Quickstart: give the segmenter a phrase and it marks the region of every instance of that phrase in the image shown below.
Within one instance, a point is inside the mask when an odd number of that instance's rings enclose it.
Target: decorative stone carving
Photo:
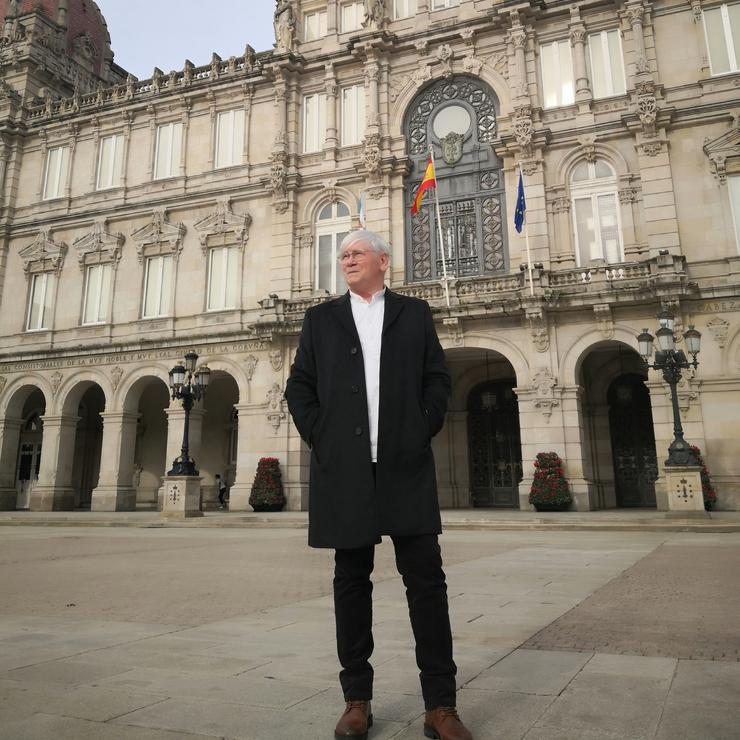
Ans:
[[[598,328],[605,340],[606,339],[612,339],[614,332],[614,327],[611,306],[608,304],[595,304],[593,308]]]
[[[712,140],[705,140],[703,150],[709,160],[711,172],[719,181],[722,185],[726,184],[727,175],[726,170],[726,160],[730,157],[737,156],[740,146],[740,117],[735,117],[731,130]]]
[[[537,370],[532,377],[532,386],[535,392],[535,398],[533,405],[540,410],[545,417],[549,420],[553,408],[559,405],[559,400],[554,397],[554,389],[557,384],[557,380],[553,376],[549,368],[543,367]]]
[[[229,197],[218,199],[215,211],[194,224],[195,230],[199,232],[200,243],[205,250],[207,246],[209,237],[223,234],[232,233],[239,247],[243,248],[249,238],[249,230],[253,219],[249,213],[238,215],[231,210]]]
[[[678,382],[676,389],[679,407],[682,413],[686,413],[689,409],[692,401],[694,401],[698,398],[699,392],[700,381],[692,375],[683,375]],[[666,396],[671,403],[671,396],[670,387],[666,385]]]
[[[381,150],[380,148],[381,138],[379,133],[368,133],[365,137],[364,141],[363,162],[369,181],[375,183],[379,181],[381,173]]]
[[[155,209],[152,213],[152,217],[149,223],[133,231],[130,236],[136,243],[137,258],[139,262],[143,262],[145,250],[149,246],[155,247],[157,254],[171,253],[177,259],[183,247],[183,239],[186,229],[184,223],[173,224],[168,221],[165,209]]]
[[[532,146],[533,126],[530,106],[528,105],[516,106],[514,110],[513,126],[513,130],[517,143],[525,157],[532,157]]]
[[[371,30],[377,30],[383,28],[387,20],[387,14],[384,0],[364,0],[364,18],[362,24],[363,28]]]
[[[111,382],[113,391],[116,391],[119,385],[124,371],[121,367],[116,366],[110,370]]]
[[[701,23],[703,19],[702,6],[701,0],[689,0],[691,7],[695,23]]]
[[[525,316],[530,328],[530,333],[534,347],[539,352],[544,352],[548,350],[550,345],[549,336],[549,329],[546,315],[541,305],[537,299],[531,299],[531,303],[525,303],[524,307],[525,311]]]
[[[120,258],[120,252],[125,238],[122,233],[112,234],[105,231],[106,223],[104,219],[95,222],[93,229],[90,233],[78,238],[72,243],[77,252],[80,267],[82,270],[91,258],[101,262],[111,262],[116,264]]]
[[[249,354],[245,359],[244,363],[248,382],[252,382],[251,381],[254,375],[255,370],[259,360],[254,354]]]
[[[642,125],[645,136],[656,136],[655,125],[658,109],[656,96],[652,93],[644,95],[639,95],[637,103],[637,113]]]
[[[0,376],[0,394],[1,396],[7,383],[7,378],[4,376]]]
[[[618,195],[620,203],[624,205],[632,203],[638,201],[637,193],[637,189],[633,187],[623,187],[618,190]]]
[[[453,166],[461,159],[463,152],[463,145],[464,135],[455,132],[451,132],[441,139],[443,159],[448,165]]]
[[[62,381],[63,377],[59,371],[55,371],[50,377],[51,382],[52,396],[55,397],[58,391]]]
[[[436,52],[436,57],[442,65],[442,73],[445,78],[452,76],[452,69],[451,65],[454,57],[453,51],[450,45],[445,43],[439,46]]]
[[[715,340],[720,348],[724,348],[726,344],[730,323],[720,317],[714,317],[707,323],[707,327],[714,340]]]
[[[593,134],[585,134],[578,137],[578,139],[580,146],[580,151],[585,160],[591,162],[595,162],[597,157],[595,145],[597,136]]]
[[[443,318],[443,323],[447,328],[450,340],[453,346],[458,347],[464,346],[464,331],[459,317]]]
[[[68,247],[64,242],[54,242],[51,238],[51,233],[48,227],[42,227],[34,241],[26,247],[20,250],[19,255],[23,263],[23,268],[26,274],[34,270],[41,271],[49,269],[58,274],[62,268]]]
[[[643,153],[647,156],[654,157],[661,153],[663,147],[663,143],[659,141],[655,141],[651,142],[644,142],[639,145]]]
[[[281,423],[286,416],[284,408],[284,398],[281,386],[274,382],[267,394],[267,420],[273,428],[275,435],[278,431]]]
[[[273,350],[270,350],[268,354],[269,360],[273,371],[278,372],[282,370],[283,366],[283,354],[281,349],[277,349]]]
[[[273,194],[273,198],[277,203],[284,202],[285,206],[284,208],[277,207],[281,212],[287,209],[287,168],[288,156],[286,152],[282,150],[276,150],[271,154],[270,185]]]
[[[292,0],[277,0],[276,7],[274,14],[274,27],[276,42],[276,51],[284,53],[293,51],[295,45],[296,15]]]

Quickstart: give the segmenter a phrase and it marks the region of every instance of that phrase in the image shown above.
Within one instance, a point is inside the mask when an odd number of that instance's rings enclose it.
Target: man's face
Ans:
[[[339,256],[340,265],[348,286],[354,293],[374,293],[383,288],[384,280],[384,275],[388,267],[388,258],[385,253],[375,251],[364,241],[358,240],[344,247]]]

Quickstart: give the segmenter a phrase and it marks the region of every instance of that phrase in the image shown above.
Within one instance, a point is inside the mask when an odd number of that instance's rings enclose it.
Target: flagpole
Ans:
[[[528,222],[526,208],[523,215],[524,217],[524,224],[525,240],[527,257],[528,271],[530,286],[530,295],[534,295],[533,280],[533,271],[530,247],[528,232]],[[522,184],[524,183],[523,174],[521,166],[521,161],[518,165]]]
[[[441,217],[438,193],[438,185],[436,167],[434,159],[433,148],[430,146],[430,156],[435,176],[435,188],[434,186],[439,240],[439,247],[442,259],[443,275],[443,281],[447,308],[450,308],[450,302],[448,280],[444,248],[444,244],[441,223]]]

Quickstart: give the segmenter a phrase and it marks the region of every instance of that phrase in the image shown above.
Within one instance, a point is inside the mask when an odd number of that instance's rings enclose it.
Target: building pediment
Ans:
[[[737,158],[740,166],[740,116],[735,118],[733,128],[729,131],[712,140],[706,140],[703,147],[705,153],[709,159],[712,172],[719,180],[723,185],[726,181],[727,173],[727,160],[733,158]]]
[[[231,210],[230,200],[226,198],[218,201],[214,212],[194,224],[194,228],[198,231],[201,244],[204,249],[208,246],[209,237],[233,234],[234,239],[239,247],[243,247],[248,240],[252,218],[249,213],[241,214],[236,214]]]
[[[33,271],[38,272],[50,270],[57,272],[61,270],[68,247],[64,242],[56,242],[51,239],[50,230],[42,228],[33,243],[20,250],[19,255],[23,263],[24,271],[28,273]]]
[[[106,221],[99,221],[94,224],[91,232],[75,240],[73,246],[77,252],[79,264],[81,268],[88,264],[94,264],[106,262],[117,262],[120,257],[120,252],[125,238],[122,233],[113,234],[106,232]]]
[[[132,232],[131,237],[136,243],[137,256],[140,262],[143,260],[145,252],[149,252],[148,247],[154,247],[157,254],[164,253],[173,253],[176,257],[182,249],[182,241],[185,234],[186,228],[182,222],[175,224],[168,222],[165,209],[157,209],[153,212],[151,221],[142,227]]]

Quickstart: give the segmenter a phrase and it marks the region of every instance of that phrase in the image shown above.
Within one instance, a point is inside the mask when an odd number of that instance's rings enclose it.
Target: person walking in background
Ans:
[[[424,727],[426,737],[444,740],[473,740],[456,712],[456,676],[447,598],[447,590],[438,538],[441,526],[431,439],[442,428],[450,391],[450,379],[429,306],[424,301],[396,294],[384,287],[384,276],[389,264],[389,247],[379,235],[365,229],[349,233],[340,246],[339,262],[350,290],[343,296],[307,309],[285,396],[297,430],[310,447],[309,546],[335,549],[334,596],[340,679],[346,705],[335,731],[335,738],[366,738],[372,723],[371,701],[373,684],[372,581],[375,545],[387,534],[394,544],[397,567],[405,584],[426,713]]]
[[[226,507],[225,496],[227,490],[227,486],[224,480],[220,474],[216,474],[215,478],[218,489],[218,495],[220,506],[218,507],[222,509]]]

